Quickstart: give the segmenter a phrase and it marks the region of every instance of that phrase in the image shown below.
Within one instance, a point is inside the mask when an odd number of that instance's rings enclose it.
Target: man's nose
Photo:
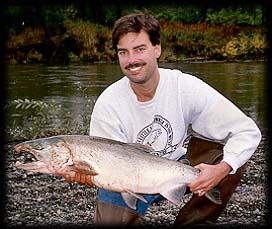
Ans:
[[[129,53],[128,58],[128,62],[129,64],[133,64],[133,63],[137,62],[137,55],[133,53]]]

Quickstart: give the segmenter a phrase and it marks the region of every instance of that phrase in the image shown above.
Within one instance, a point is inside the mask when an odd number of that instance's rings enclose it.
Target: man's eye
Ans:
[[[138,48],[138,52],[141,52],[145,50],[145,48],[141,47],[142,48]]]
[[[118,55],[122,56],[126,54],[126,52],[124,51],[120,51],[119,50]]]

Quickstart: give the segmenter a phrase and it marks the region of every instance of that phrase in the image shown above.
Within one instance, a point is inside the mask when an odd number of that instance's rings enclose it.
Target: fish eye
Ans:
[[[36,144],[35,149],[40,150],[44,149],[41,145],[37,145]]]

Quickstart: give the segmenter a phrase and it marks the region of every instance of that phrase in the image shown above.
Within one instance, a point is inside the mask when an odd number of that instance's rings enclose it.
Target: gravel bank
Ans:
[[[63,178],[50,175],[29,173],[25,171],[19,171],[14,168],[13,145],[7,145],[5,149],[7,157],[6,162],[7,166],[6,171],[6,212],[5,223],[10,226],[68,226],[72,225],[91,226],[93,221],[94,202],[96,194],[96,188],[88,188],[75,183],[69,185]],[[266,226],[268,217],[267,184],[268,169],[267,166],[267,157],[268,147],[267,139],[263,139],[256,152],[248,163],[247,171],[232,197],[224,212],[218,219],[217,224],[221,226],[229,225]],[[178,208],[167,201],[151,206],[143,221],[143,225],[149,226],[172,225],[178,212]],[[190,195],[184,199],[184,203],[189,200]]]

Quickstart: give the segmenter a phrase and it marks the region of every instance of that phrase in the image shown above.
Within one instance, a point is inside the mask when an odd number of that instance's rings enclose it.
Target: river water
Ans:
[[[86,65],[52,66],[38,65],[24,65],[8,66],[7,73],[7,101],[11,102],[19,99],[23,100],[41,101],[45,103],[53,102],[61,106],[61,111],[58,119],[54,119],[47,125],[56,126],[63,117],[64,113],[68,114],[77,121],[84,115],[89,117],[96,97],[109,85],[123,76],[118,64],[89,64]],[[200,78],[215,88],[231,100],[245,112],[249,116],[254,119],[261,129],[266,128],[265,119],[265,112],[267,108],[265,77],[266,71],[266,66],[264,62],[240,62],[238,63],[215,62],[211,63],[168,63],[160,64],[160,67],[171,68],[176,68],[199,77]],[[15,108],[15,106],[7,110],[7,126],[15,125],[19,128],[25,118],[25,110]]]

